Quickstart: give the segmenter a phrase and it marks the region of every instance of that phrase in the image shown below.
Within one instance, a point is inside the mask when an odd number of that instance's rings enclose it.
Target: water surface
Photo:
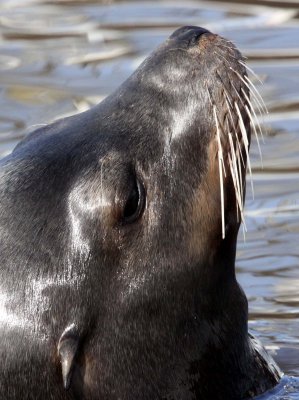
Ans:
[[[232,40],[248,58],[248,65],[258,74],[253,79],[267,106],[269,114],[259,120],[265,135],[262,147],[263,158],[261,163],[257,146],[254,139],[251,152],[254,186],[254,200],[250,188],[247,193],[246,212],[247,229],[245,242],[241,231],[239,240],[237,262],[238,278],[248,296],[250,312],[250,328],[268,347],[284,371],[290,375],[299,376],[299,247],[298,243],[299,223],[299,72],[299,1],[284,1],[269,0],[247,2],[241,1],[232,3],[208,1],[170,2],[164,1],[142,2],[109,2],[105,4],[91,1],[49,1],[3,0],[0,6],[0,156],[7,154],[24,135],[38,126],[67,115],[82,111],[97,103],[113,90],[135,69],[148,53],[168,36],[173,30],[182,25],[191,24],[203,26]],[[297,380],[284,380],[271,399],[299,399],[299,386]]]

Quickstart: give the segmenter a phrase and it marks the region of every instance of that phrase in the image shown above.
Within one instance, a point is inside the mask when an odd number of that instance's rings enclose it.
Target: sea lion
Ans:
[[[9,156],[2,160],[0,172],[1,254],[0,280],[1,290],[0,399],[67,399],[134,400],[245,399],[261,393],[274,386],[280,378],[280,371],[273,361],[247,332],[247,300],[235,277],[236,239],[242,215],[242,204],[245,191],[245,174],[250,138],[251,111],[246,73],[242,57],[234,45],[202,28],[185,26],[175,32],[111,95],[91,110],[56,122],[31,133]]]

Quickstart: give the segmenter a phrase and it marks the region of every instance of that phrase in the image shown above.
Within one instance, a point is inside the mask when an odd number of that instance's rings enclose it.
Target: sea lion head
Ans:
[[[237,235],[242,215],[247,158],[250,139],[250,112],[249,93],[243,58],[233,44],[201,27],[183,27],[170,36],[115,92],[91,110],[56,122],[29,135],[2,164],[1,198],[3,258],[6,264],[5,295],[14,301],[6,305],[7,314],[15,315],[14,335],[21,331],[34,352],[30,375],[23,372],[25,361],[21,356],[16,372],[31,388],[35,369],[43,368],[45,380],[41,393],[56,393],[56,398],[121,399],[165,399],[218,398],[225,392],[231,400],[262,391],[256,383],[247,335],[247,302],[236,281],[234,267]],[[61,367],[65,392],[61,385],[53,387],[61,378]]]

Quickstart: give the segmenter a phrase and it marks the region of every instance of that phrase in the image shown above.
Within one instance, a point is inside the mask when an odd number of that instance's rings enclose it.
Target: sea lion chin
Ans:
[[[111,399],[134,400],[245,399],[259,394],[274,386],[280,378],[280,371],[273,361],[248,333],[247,300],[235,278],[235,260],[237,233],[241,222],[250,136],[251,106],[244,62],[238,50],[223,38],[199,27],[183,27],[174,32],[115,92],[91,110],[59,121],[35,131],[19,144],[12,154],[1,161],[0,177],[1,251],[0,285],[1,337],[0,397],[8,399]]]

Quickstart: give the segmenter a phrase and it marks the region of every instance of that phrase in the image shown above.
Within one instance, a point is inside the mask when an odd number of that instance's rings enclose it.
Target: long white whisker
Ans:
[[[236,197],[238,193],[238,195],[237,199],[239,206],[240,211],[241,219],[243,223],[246,226],[245,220],[243,212],[244,207],[243,192],[241,191],[242,185],[242,176],[239,176],[238,171],[237,160],[233,143],[233,141],[231,133],[229,131],[229,139],[232,157],[231,159],[232,163],[231,170],[232,172],[232,166],[233,168],[235,179],[235,185],[237,188]]]
[[[229,61],[221,54],[217,53],[219,52],[214,51],[215,55],[216,54],[223,59],[224,59],[225,62],[229,65],[230,65]]]
[[[243,212],[243,207],[242,200],[240,196],[240,193],[238,193],[238,177],[236,174],[236,172],[233,164],[234,164],[231,158],[230,153],[228,156],[231,173],[235,190],[236,195],[237,203],[239,207],[241,218],[241,220],[244,225],[246,230],[247,230]]]
[[[234,157],[236,157],[236,153],[234,147],[233,145],[232,147],[232,138],[230,130],[229,122],[227,118],[225,119],[226,125],[226,133],[227,131],[229,136],[230,134],[230,143],[231,151]],[[236,209],[237,219],[239,222],[239,203],[240,202],[236,201]],[[238,187],[239,181],[237,185],[236,186],[235,181],[233,181],[234,183],[236,198],[238,195]],[[236,168],[236,172],[237,180],[239,180],[238,172]],[[226,102],[228,101],[225,98]],[[235,135],[237,138],[236,132]],[[231,170],[231,165],[230,168]]]
[[[236,196],[238,196],[239,202],[240,211],[242,211],[243,205],[241,199],[240,187],[239,182],[237,171],[236,158],[236,156],[231,133],[230,131],[228,134],[230,146],[231,154],[232,165],[234,169],[234,173],[236,185]]]
[[[253,114],[257,125],[263,142],[264,144],[264,138],[262,130],[255,111],[253,106],[250,100],[250,99],[243,88],[241,88],[241,90],[246,99],[249,106]],[[253,125],[255,125],[254,123]]]
[[[249,109],[248,110],[248,106],[245,104],[244,103],[243,99],[242,99],[234,85],[233,83],[232,85],[241,103],[243,104],[246,111],[248,115],[253,126],[254,131],[258,146],[260,157],[261,163],[262,165],[262,155],[259,141],[256,129],[255,124]],[[248,103],[250,104],[250,100],[243,89],[240,90],[243,90],[243,94],[244,94]]]
[[[232,105],[229,98],[228,97],[226,90],[224,88],[225,94],[225,100],[227,105],[228,111],[230,118],[230,119],[232,123],[232,127],[233,127],[237,142],[239,149],[240,154],[243,166],[245,167],[245,164],[242,153],[239,138],[237,132],[237,131],[232,115],[230,108],[232,108]],[[229,106],[228,102],[230,103],[231,107]]]
[[[262,81],[256,73],[245,63],[241,60],[239,60],[239,63],[249,71],[259,82],[259,83],[263,85],[263,82]]]
[[[243,223],[242,227],[243,235],[243,240],[245,243],[246,239],[246,233],[247,231],[245,226]]]
[[[230,155],[228,155],[230,169],[233,182],[235,191],[236,199],[236,209],[238,221],[239,221],[239,216],[240,204],[239,197],[236,180],[235,177],[235,173],[233,169],[233,164]]]
[[[242,173],[240,158],[239,156],[238,158],[239,153],[238,152],[237,158],[238,174],[239,175],[240,189],[242,196],[242,204],[244,204],[244,192],[243,188]]]
[[[230,145],[231,155],[229,153],[229,160],[233,163],[230,165],[230,169],[232,174],[235,191],[236,196],[240,211],[242,212],[242,205],[240,193],[240,187],[239,185],[237,172],[235,158],[236,158],[235,154],[235,150],[233,145],[232,136],[230,132],[228,133],[229,141]]]
[[[245,105],[245,109],[250,119],[251,123],[252,124],[255,135],[257,142],[259,153],[262,167],[263,169],[263,162],[261,149],[259,141],[257,132],[254,121],[252,117],[252,115],[247,105]]]
[[[265,111],[263,109],[263,104],[262,104],[257,96],[251,89],[248,82],[239,74],[240,73],[236,71],[231,67],[229,68],[235,73],[248,89],[251,93],[253,97],[253,100],[256,102],[257,106],[258,109],[261,115],[263,115]],[[267,110],[266,108],[266,112],[267,114]]]
[[[243,140],[245,148],[248,166],[249,171],[251,180],[252,195],[254,199],[254,195],[253,182],[251,166],[249,155],[249,144],[247,136],[246,128],[245,128],[243,119],[239,108],[237,103],[235,101],[235,106],[239,119],[239,124]]]
[[[253,83],[246,74],[245,76],[244,74],[244,79],[247,80],[247,81],[249,84],[253,89],[256,94],[260,100],[262,106],[264,110],[265,114],[268,114],[268,111],[263,99],[256,87]]]
[[[240,141],[238,136],[237,134],[235,135],[236,137],[238,148],[238,154],[240,154],[240,159],[241,157],[242,164],[244,168],[246,167],[242,152]]]
[[[222,239],[226,238],[225,237],[225,228],[224,207],[224,193],[223,172],[222,174],[223,157],[221,143],[220,137],[220,133],[217,115],[215,104],[213,107],[214,117],[216,125],[216,130],[218,146],[218,166],[219,170],[220,186],[221,206],[221,211],[222,231]]]

